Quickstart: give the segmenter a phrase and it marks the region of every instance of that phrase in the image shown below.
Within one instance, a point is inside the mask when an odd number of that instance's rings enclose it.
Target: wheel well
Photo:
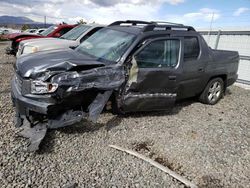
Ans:
[[[224,83],[224,92],[225,92],[227,84],[227,75],[223,74],[221,75],[217,75],[210,78],[209,81],[215,78],[222,78],[222,79]]]

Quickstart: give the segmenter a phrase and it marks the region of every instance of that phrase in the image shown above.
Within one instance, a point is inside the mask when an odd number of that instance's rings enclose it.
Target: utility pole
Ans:
[[[214,11],[212,14],[211,23],[210,21],[210,26],[208,34],[208,44],[209,44],[211,32],[212,28],[212,24],[214,19]]]
[[[46,16],[44,16],[44,28],[46,28]]]

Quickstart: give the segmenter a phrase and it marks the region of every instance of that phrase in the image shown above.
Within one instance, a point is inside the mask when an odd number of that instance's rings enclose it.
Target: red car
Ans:
[[[36,38],[42,38],[53,37],[57,38],[68,32],[70,30],[76,26],[76,25],[61,24],[59,25],[54,25],[50,27],[44,31],[39,34],[27,33],[15,33],[7,35],[6,38],[12,41],[11,47],[6,48],[6,53],[9,54],[16,55],[16,54],[18,50],[18,46],[21,41]]]

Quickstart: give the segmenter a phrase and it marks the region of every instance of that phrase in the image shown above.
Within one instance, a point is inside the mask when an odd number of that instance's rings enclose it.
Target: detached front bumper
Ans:
[[[31,112],[35,112],[41,114],[47,115],[49,106],[53,105],[52,103],[37,101],[33,99],[26,97],[22,95],[20,89],[19,91],[18,85],[15,80],[15,78],[13,78],[11,84],[11,96],[13,104],[14,105],[16,109],[17,117],[27,117],[29,116]]]
[[[79,72],[81,73],[70,72],[63,74],[54,75],[50,81],[53,83],[58,83],[59,85],[58,89],[53,94],[35,95],[31,94],[31,79],[24,79],[17,74],[16,74],[11,83],[12,92],[11,93],[13,104],[16,108],[16,118],[17,122],[16,126],[18,127],[27,125],[28,128],[22,132],[22,136],[29,138],[31,144],[29,148],[32,151],[37,150],[41,141],[45,136],[47,129],[54,129],[74,124],[83,120],[83,119],[87,119],[93,122],[96,122],[103,109],[112,95],[113,91],[119,88],[125,82],[125,76],[124,67],[120,66],[104,66],[93,69],[95,70],[86,70]],[[65,69],[69,69],[70,63],[65,63]],[[61,63],[59,67],[63,67]]]
[[[72,111],[68,111],[55,118],[57,119],[47,119],[44,122],[42,119],[34,124],[33,122],[34,114],[39,114],[40,117],[47,117],[51,109],[48,108],[52,106],[55,107],[55,103],[40,101],[22,95],[21,91],[19,90],[18,85],[15,78],[13,78],[11,84],[11,96],[13,104],[16,109],[16,127],[21,127],[22,125],[24,129],[19,134],[19,135],[29,139],[29,144],[27,150],[30,151],[35,151],[39,149],[39,145],[45,136],[48,128],[57,128],[73,124],[73,123],[80,122],[85,116],[84,112],[78,111],[74,112]],[[49,100],[49,98],[43,98],[43,100]],[[40,97],[38,96],[31,96],[29,97]]]
[[[16,110],[16,127],[20,127],[24,125],[27,119],[28,120],[33,120],[37,118],[38,118],[38,121],[44,122],[45,119],[47,123],[47,128],[54,128],[63,127],[80,121],[85,117],[85,113],[83,111],[63,110],[63,112],[60,112],[61,108],[62,110],[61,104],[58,104],[54,102],[52,102],[53,100],[50,96],[38,95],[33,95],[23,96],[19,88],[15,78],[13,78],[11,84],[11,96],[13,104]],[[52,117],[49,117],[52,113],[57,114]]]

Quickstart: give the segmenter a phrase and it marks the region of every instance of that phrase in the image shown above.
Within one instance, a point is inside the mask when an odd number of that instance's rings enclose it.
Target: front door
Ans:
[[[168,108],[173,105],[176,99],[178,83],[179,76],[181,72],[181,66],[179,66],[181,61],[181,42],[180,38],[171,38],[161,38],[148,41],[135,53],[133,57],[131,62],[132,66],[130,70],[129,77],[125,88],[123,92],[121,108],[122,107],[123,111],[144,111],[163,110]]]

